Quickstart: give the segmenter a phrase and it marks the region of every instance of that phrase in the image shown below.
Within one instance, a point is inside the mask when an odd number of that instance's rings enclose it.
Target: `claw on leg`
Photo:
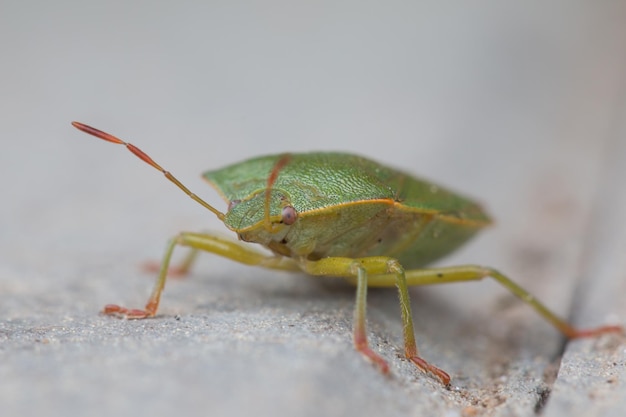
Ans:
[[[626,334],[625,330],[622,326],[614,325],[609,325],[591,329],[585,329],[567,328],[562,331],[570,339],[585,338],[592,337],[596,337],[602,334],[609,333],[615,333]]]
[[[146,318],[150,316],[148,312],[144,310],[138,309],[130,309],[117,305],[111,304],[107,304],[103,309],[102,313],[106,315],[110,315],[128,319],[141,319]]]
[[[408,359],[424,372],[433,375],[441,381],[443,385],[448,386],[450,383],[451,378],[448,373],[430,364],[420,357],[418,356],[413,356],[408,358]]]
[[[376,366],[380,371],[382,373],[386,375],[389,374],[389,366],[387,362],[379,355],[370,348],[364,334],[361,340],[357,340],[358,336],[359,335],[355,335],[355,349],[362,354],[365,358]]]
[[[122,318],[129,319],[142,319],[154,316],[156,311],[156,305],[148,303],[145,310],[139,309],[131,309],[127,308],[117,305],[113,304],[109,304],[104,307],[102,313],[106,315],[110,315]]]

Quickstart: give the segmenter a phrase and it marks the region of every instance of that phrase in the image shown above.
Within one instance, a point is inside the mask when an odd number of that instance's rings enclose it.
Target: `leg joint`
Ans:
[[[389,273],[399,274],[404,272],[404,268],[398,260],[394,258],[390,258],[387,262],[387,268]]]

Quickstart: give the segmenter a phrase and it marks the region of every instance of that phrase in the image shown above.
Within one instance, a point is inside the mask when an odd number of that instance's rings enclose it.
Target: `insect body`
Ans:
[[[155,316],[170,266],[171,256],[176,245],[191,247],[192,253],[177,271],[186,272],[198,250],[211,252],[245,264],[280,270],[303,271],[316,276],[340,276],[356,284],[354,347],[386,374],[389,370],[387,363],[368,346],[365,323],[367,288],[373,286],[399,288],[406,357],[422,370],[435,376],[446,385],[451,381],[449,375],[419,356],[415,341],[408,290],[408,286],[475,280],[492,277],[529,305],[569,338],[593,336],[608,332],[624,332],[620,326],[607,326],[589,330],[576,329],[553,313],[521,287],[494,269],[474,265],[434,268],[423,268],[430,262],[452,252],[490,222],[489,218],[477,204],[457,194],[362,157],[343,153],[317,153],[264,156],[205,173],[204,177],[220,194],[229,206],[226,213],[221,212],[198,197],[137,147],[109,134],[77,122],[72,122],[76,128],[102,139],[125,146],[142,160],[157,169],[189,196],[215,214],[241,241],[261,244],[274,253],[269,255],[259,252],[249,245],[207,234],[182,232],[171,240],[161,264],[155,287],[144,309],[130,309],[115,305],[106,306],[103,313],[138,319]]]
[[[225,225],[238,234],[241,240],[262,244],[278,254],[292,258],[312,261],[330,257],[344,257],[353,258],[377,256],[395,257],[406,269],[422,266],[454,250],[490,221],[477,205],[466,199],[358,156],[339,153],[309,153],[285,156],[266,156],[238,163],[203,175],[218,191],[230,205],[224,219]],[[268,231],[265,219],[268,175],[282,158],[289,159],[271,186],[269,217],[277,220]],[[291,222],[283,221],[281,214],[287,210],[297,219]]]

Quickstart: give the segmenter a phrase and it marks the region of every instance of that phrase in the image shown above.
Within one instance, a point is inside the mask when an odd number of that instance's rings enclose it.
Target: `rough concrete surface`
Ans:
[[[68,1],[27,3],[8,1],[0,5],[0,141],[0,416],[208,415],[303,416],[622,416],[626,414],[626,338],[615,335],[567,342],[529,308],[493,281],[411,289],[416,334],[423,357],[452,374],[451,388],[423,374],[402,357],[402,328],[395,290],[371,290],[368,299],[368,333],[372,347],[390,363],[391,375],[385,378],[352,349],[353,288],[343,282],[251,268],[209,255],[201,256],[187,280],[169,279],[158,315],[150,320],[119,320],[98,314],[107,302],[142,308],[155,278],[140,268],[145,260],[159,260],[167,240],[180,230],[226,230],[213,216],[120,147],[95,140],[69,126],[74,119],[117,134],[141,147],[195,192],[224,210],[220,197],[198,178],[201,171],[264,153],[312,150],[346,150],[362,154],[456,189],[483,202],[498,222],[465,248],[440,262],[444,265],[478,262],[503,270],[559,314],[579,325],[626,324],[626,230],[623,226],[626,121],[626,4],[575,1],[529,2],[506,6],[497,1],[454,7],[437,2],[266,2],[230,3],[105,2],[99,5]]]

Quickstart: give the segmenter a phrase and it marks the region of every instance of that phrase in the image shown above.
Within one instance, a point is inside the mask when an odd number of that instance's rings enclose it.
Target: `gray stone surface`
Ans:
[[[202,257],[187,280],[169,280],[158,317],[142,321],[117,320],[97,314],[106,302],[142,307],[154,277],[141,271],[142,261],[159,258],[168,238],[181,230],[224,230],[217,220],[125,151],[76,132],[68,123],[76,119],[117,134],[141,147],[201,196],[223,208],[217,195],[198,178],[200,171],[263,153],[320,149],[354,151],[432,179],[484,201],[498,224],[441,264],[479,263],[497,267],[525,286],[557,312],[583,326],[626,322],[624,196],[626,35],[624,2],[535,2],[505,6],[496,1],[454,8],[435,2],[367,4],[360,2],[299,5],[271,1],[236,5],[207,2],[188,4],[108,2],[97,7],[81,2],[6,3],[0,5],[0,141],[0,412],[0,416],[171,415],[341,416],[346,415],[485,416],[623,416],[626,412],[626,340],[613,336],[564,344],[558,333],[492,281],[415,289],[411,292],[418,342],[424,357],[453,375],[449,391],[402,359],[401,325],[395,290],[369,292],[369,335],[373,348],[391,363],[392,376],[385,378],[353,351],[351,337],[354,290],[341,282],[250,268],[208,255]]]

